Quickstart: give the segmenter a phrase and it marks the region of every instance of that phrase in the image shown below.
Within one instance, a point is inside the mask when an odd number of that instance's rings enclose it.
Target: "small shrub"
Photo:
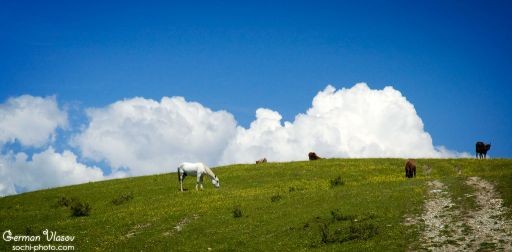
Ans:
[[[313,242],[312,246],[321,245],[325,245],[335,243],[342,243],[357,240],[368,240],[377,235],[379,232],[378,226],[372,221],[376,216],[370,213],[365,216],[357,216],[357,220],[355,215],[344,215],[340,213],[339,209],[335,209],[331,211],[331,218],[316,218],[314,221],[318,228],[320,239]],[[309,222],[308,225],[304,225],[303,229],[306,230],[309,226]]]
[[[354,240],[367,240],[373,237],[378,234],[378,229],[376,225],[372,223],[364,222],[363,223],[357,222],[352,222],[348,227],[344,225],[340,226],[334,224],[336,223],[319,223],[320,239],[321,243],[325,244],[334,243],[342,243]],[[334,233],[331,229],[335,228]],[[338,226],[338,228],[334,227]]]
[[[120,195],[112,200],[112,204],[116,205],[120,205],[133,199],[133,196],[131,192],[129,193]]]
[[[331,211],[332,220],[335,221],[342,221],[353,220],[355,217],[351,215],[345,215],[339,212],[339,209],[335,209]]]
[[[341,176],[336,177],[335,179],[331,179],[330,182],[331,187],[335,187],[337,186],[344,185],[344,181],[342,180]]]
[[[375,213],[371,212],[367,215],[367,219],[375,219],[377,216]]]
[[[71,212],[71,216],[79,217],[82,216],[87,216],[89,215],[92,208],[89,204],[85,202],[81,202],[79,199],[75,198],[70,198],[63,196],[58,199],[56,205],[58,207],[64,207],[69,208]]]
[[[76,200],[72,198],[68,198],[64,196],[60,198],[59,198],[56,204],[59,207],[67,207],[71,206],[72,202]]]
[[[378,234],[378,229],[376,225],[370,222],[371,223],[365,222],[354,222],[350,225],[349,229],[350,233],[349,239],[352,240],[367,240]]]
[[[282,196],[278,194],[271,196],[271,202],[276,202],[281,200],[282,198]]]
[[[27,235],[35,235],[36,233],[32,227],[30,226],[26,226],[25,229],[24,234]]]
[[[305,190],[304,188],[300,187],[289,187],[288,190],[289,193],[296,192],[301,192]]]
[[[92,208],[91,207],[87,202],[83,202],[83,203],[77,200],[75,201],[74,201],[70,207],[71,213],[71,215],[76,217],[89,216],[90,212]]]
[[[329,233],[329,228],[327,224],[325,223],[321,223],[320,226],[320,231],[322,244],[323,242],[324,244],[332,242],[332,238],[331,240]]]
[[[237,206],[235,206],[233,210],[233,216],[234,218],[238,218],[242,217],[242,212],[239,205]]]

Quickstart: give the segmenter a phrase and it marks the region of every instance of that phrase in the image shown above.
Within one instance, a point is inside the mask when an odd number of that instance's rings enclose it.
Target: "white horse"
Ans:
[[[213,185],[217,188],[221,187],[219,179],[212,171],[209,167],[202,163],[192,163],[184,162],[179,165],[177,171],[180,184],[180,188],[183,193],[183,182],[184,178],[188,175],[197,175],[196,191],[200,185],[201,191],[203,188],[203,183],[202,185],[203,177],[205,174],[209,176]]]

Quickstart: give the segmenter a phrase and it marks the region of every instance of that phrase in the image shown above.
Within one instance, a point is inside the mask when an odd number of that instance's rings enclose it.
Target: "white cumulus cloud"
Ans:
[[[104,108],[87,109],[87,113],[90,121],[84,130],[73,139],[73,144],[80,148],[83,156],[96,161],[105,161],[115,170],[126,170],[129,175],[138,175],[174,171],[179,163],[185,161],[201,161],[211,165],[217,164],[220,157],[228,142],[235,135],[236,122],[232,114],[224,111],[214,111],[195,102],[189,102],[181,97],[163,97],[160,102],[154,100],[141,98],[134,98],[116,102]]]
[[[306,160],[308,152],[313,151],[323,157],[454,157],[468,155],[434,145],[431,136],[424,130],[424,126],[414,107],[399,91],[390,86],[380,90],[370,88],[364,83],[358,83],[352,87],[337,90],[329,85],[315,96],[309,109],[304,113],[298,114],[292,122],[282,122],[282,116],[276,111],[264,108],[256,109],[256,118],[247,129],[238,125],[231,113],[224,111],[214,111],[196,102],[189,102],[181,97],[164,97],[159,101],[137,97],[116,102],[104,107],[87,109],[88,122],[70,140],[71,145],[78,148],[81,158],[105,163],[113,170],[108,177],[102,169],[79,162],[77,155],[68,150],[57,152],[51,147],[56,135],[56,129],[68,127],[67,113],[59,108],[55,97],[35,97],[27,95],[9,99],[0,106],[0,164],[0,196],[50,187],[68,185],[119,177],[170,172],[175,171],[178,164],[185,161],[206,163],[212,165],[239,163],[251,163],[265,156],[270,161]],[[4,149],[4,145],[18,140],[22,146],[45,148],[41,153],[29,154]]]
[[[61,153],[57,153],[52,147],[50,147],[42,152],[34,154],[30,160],[26,153],[22,152],[14,153],[10,152],[0,156],[0,196],[8,195],[27,191],[31,191],[51,187],[69,185],[101,180],[108,178],[121,177],[123,174],[116,174],[106,177],[101,169],[97,167],[89,167],[77,161],[76,155],[67,150]]]
[[[24,146],[29,146],[40,147],[55,139],[55,132],[58,127],[67,127],[67,113],[59,109],[55,96],[47,97],[36,97],[28,95],[24,95],[14,98],[10,98],[4,103],[0,105],[0,146],[6,143],[14,142],[16,139]]]
[[[460,155],[460,153],[448,151],[443,147],[435,147],[429,134],[425,132],[423,122],[417,114],[413,105],[398,91],[391,87],[387,87],[382,90],[371,89],[364,83],[359,83],[351,88],[338,90],[329,85],[314,97],[311,108],[304,114],[298,114],[293,122],[281,122],[282,117],[278,112],[261,108],[256,111],[256,120],[252,122],[249,128],[237,127],[237,134],[229,143],[221,160],[221,164],[251,162],[263,157],[273,161],[302,160],[307,159],[307,152],[314,151],[322,157],[443,157]]]

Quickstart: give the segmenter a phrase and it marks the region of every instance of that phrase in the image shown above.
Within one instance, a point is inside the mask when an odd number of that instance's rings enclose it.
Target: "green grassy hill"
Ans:
[[[176,173],[105,181],[45,190],[0,198],[0,231],[11,230],[13,234],[40,234],[45,229],[76,237],[73,242],[52,244],[75,245],[75,250],[84,251],[96,250],[179,251],[214,251],[237,250],[249,251],[346,250],[380,250],[401,251],[421,248],[420,236],[424,226],[420,223],[409,225],[404,224],[408,217],[421,215],[429,191],[427,182],[437,180],[447,185],[454,201],[460,209],[470,210],[476,207],[471,197],[463,197],[472,193],[472,189],[464,183],[468,177],[477,176],[492,183],[503,200],[503,205],[509,209],[512,205],[512,160],[436,159],[417,160],[418,173],[415,179],[404,178],[404,159],[325,159],[317,161],[224,166],[212,169],[221,180],[221,188],[216,190],[205,177],[205,191],[195,191],[195,177],[187,177],[184,186],[188,191],[182,193],[178,191],[178,182]],[[65,199],[87,203],[92,207],[89,216],[73,217]],[[9,250],[14,246],[25,242],[6,242],[0,238],[0,251]],[[509,221],[512,216],[508,211],[505,216]]]

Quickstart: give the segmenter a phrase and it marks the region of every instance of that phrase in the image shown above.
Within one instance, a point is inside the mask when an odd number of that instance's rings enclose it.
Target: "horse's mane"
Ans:
[[[210,168],[206,165],[204,165],[205,170],[206,172],[212,179],[216,177],[216,176]]]

